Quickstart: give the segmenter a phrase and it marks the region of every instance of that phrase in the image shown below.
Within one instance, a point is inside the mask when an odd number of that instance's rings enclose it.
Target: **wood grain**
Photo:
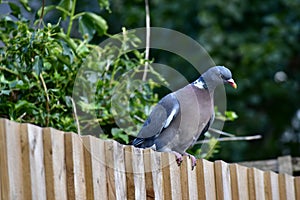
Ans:
[[[216,195],[216,189],[215,176],[214,163],[203,159],[199,159],[201,160],[197,160],[196,172],[197,182],[198,198],[202,200],[209,199],[214,200],[217,198]]]
[[[47,190],[46,191],[47,199],[62,200],[67,199],[67,186],[66,173],[65,154],[64,137],[64,133],[60,131],[50,128],[44,128],[43,131],[44,156],[45,171],[46,185]]]
[[[67,190],[68,198],[76,200],[77,199],[85,199],[86,197],[86,189],[84,163],[84,155],[83,146],[81,138],[77,135],[72,133],[65,133],[65,159],[66,163],[67,179]]]
[[[82,136],[72,133],[67,133],[50,128],[42,128],[29,124],[21,124],[4,119],[0,119],[0,199],[100,199],[134,199],[138,200],[151,199],[164,200],[175,199],[203,199],[207,200],[224,199],[258,200],[262,199],[273,200],[277,199],[300,200],[300,177],[296,177],[286,174],[279,174],[269,171],[263,171],[256,168],[250,168],[236,164],[229,164],[222,161],[211,162],[201,159],[197,160],[197,164],[194,170],[191,170],[191,160],[185,156],[181,165],[178,166],[174,154],[155,152],[149,149],[141,149],[128,145],[122,145],[112,140],[103,140],[90,136]],[[287,157],[286,161],[294,161]]]

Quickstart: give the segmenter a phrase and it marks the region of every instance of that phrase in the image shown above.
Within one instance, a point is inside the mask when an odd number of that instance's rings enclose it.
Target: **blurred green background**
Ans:
[[[234,121],[225,123],[224,130],[242,136],[260,134],[264,137],[260,140],[250,141],[224,142],[220,144],[220,152],[212,159],[220,159],[230,162],[234,161],[268,159],[284,155],[300,156],[300,0],[288,0],[242,1],[234,0],[230,1],[208,0],[196,1],[188,0],[182,1],[160,0],[151,0],[150,4],[151,26],[163,27],[175,30],[187,35],[200,43],[207,51],[217,65],[224,65],[231,69],[238,86],[236,91],[227,89],[227,108],[236,112],[239,118]],[[115,34],[121,32],[122,26],[131,29],[145,26],[145,2],[141,0],[118,0],[110,1],[110,11],[100,9],[97,2],[85,0],[77,0],[76,11],[92,11],[99,14],[107,21],[109,34]],[[175,68],[182,73],[191,81],[199,75],[193,70],[182,70],[182,66],[190,65],[177,56],[164,52],[150,51],[150,59],[154,58],[156,63],[164,63]],[[33,21],[36,17],[35,13],[41,6],[41,1],[28,1],[33,10],[30,12],[23,10],[25,16]],[[44,17],[45,22],[57,23],[59,16],[56,12],[51,12]],[[93,44],[98,44],[105,37],[99,37],[92,40]],[[60,3],[58,1],[46,1],[47,5]],[[81,37],[75,30],[71,37]],[[159,95],[164,95],[166,91],[160,91]]]

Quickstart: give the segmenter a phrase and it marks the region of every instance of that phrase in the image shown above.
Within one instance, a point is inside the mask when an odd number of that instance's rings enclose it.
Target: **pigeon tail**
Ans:
[[[148,148],[153,146],[154,144],[154,136],[153,136],[149,138],[135,138],[132,143],[133,146],[141,148]]]

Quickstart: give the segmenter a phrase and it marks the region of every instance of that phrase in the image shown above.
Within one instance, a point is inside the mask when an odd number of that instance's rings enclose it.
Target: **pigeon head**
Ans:
[[[226,83],[230,85],[234,88],[235,88],[236,90],[237,86],[234,80],[233,80],[231,71],[227,68],[223,66],[216,66],[209,69],[201,76],[203,79],[208,88],[212,91],[219,85],[222,84]]]

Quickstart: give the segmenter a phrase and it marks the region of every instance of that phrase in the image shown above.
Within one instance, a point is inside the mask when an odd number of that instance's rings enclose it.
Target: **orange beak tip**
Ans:
[[[235,82],[233,85],[234,90],[235,89],[237,89],[237,84]]]
[[[230,79],[226,81],[235,89],[237,89],[237,85],[233,79]]]

